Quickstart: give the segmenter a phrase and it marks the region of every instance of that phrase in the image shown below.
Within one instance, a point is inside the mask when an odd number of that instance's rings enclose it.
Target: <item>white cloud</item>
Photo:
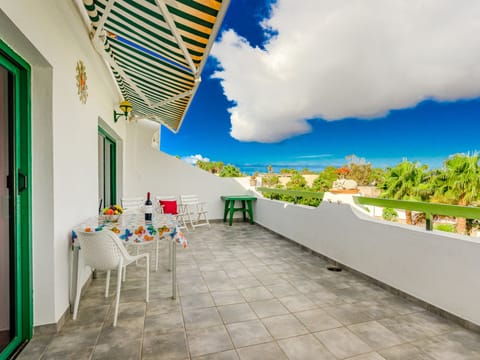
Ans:
[[[194,165],[196,164],[198,160],[203,161],[210,161],[210,159],[202,156],[201,154],[194,154],[196,155],[191,155],[182,157],[181,160],[182,160],[190,164]]]
[[[332,156],[332,154],[313,154],[315,155],[310,155],[298,156],[295,158],[300,159],[311,159],[324,158],[328,158]]]
[[[308,119],[338,120],[348,117],[369,119],[384,116],[391,110],[411,107],[426,99],[449,101],[480,96],[480,6],[479,0],[374,0],[352,1],[324,0],[278,0],[273,7],[270,17],[262,22],[266,34],[276,31],[277,35],[269,38],[263,49],[254,47],[232,30],[225,31],[212,50],[212,55],[219,59],[220,68],[213,76],[220,79],[226,96],[235,104],[229,110],[231,117],[231,137],[245,141],[274,142],[311,131]]]

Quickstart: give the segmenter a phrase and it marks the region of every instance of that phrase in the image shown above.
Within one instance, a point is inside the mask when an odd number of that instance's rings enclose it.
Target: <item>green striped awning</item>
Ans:
[[[131,102],[133,106],[132,115],[160,122],[176,133],[179,129],[191,101],[200,82],[200,75],[230,0],[82,0],[91,22],[91,34],[92,42],[110,67],[123,97]]]

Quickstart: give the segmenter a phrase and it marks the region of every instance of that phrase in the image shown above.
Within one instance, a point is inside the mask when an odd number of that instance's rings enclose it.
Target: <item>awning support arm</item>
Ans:
[[[165,4],[164,0],[154,0],[159,8],[161,13],[169,27],[176,40],[178,45],[182,51],[185,59],[189,65],[192,72],[195,78],[199,77],[198,76],[198,71],[187,49],[183,40],[180,35],[172,17]]]
[[[189,96],[193,94],[193,90],[189,90],[185,92],[184,92],[169,98],[159,102],[152,104],[152,107],[157,108],[165,105],[172,102],[183,98]]]
[[[117,0],[109,0],[107,4],[104,12],[97,25],[97,27],[94,33],[92,38],[92,42],[96,43],[99,39],[100,35],[103,31],[103,27],[116,1]]]

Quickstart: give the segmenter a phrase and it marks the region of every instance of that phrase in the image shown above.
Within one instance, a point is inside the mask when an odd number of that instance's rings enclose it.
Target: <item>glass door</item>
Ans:
[[[101,208],[116,204],[116,141],[101,128],[99,128],[98,135],[98,172],[99,180],[98,178],[99,190],[99,207]]]
[[[32,298],[31,275],[31,239],[30,188],[29,184],[30,172],[29,71],[29,67],[4,44],[0,40],[0,360],[12,356],[22,343],[31,338],[32,334]]]
[[[11,264],[11,252],[12,248],[11,244],[10,203],[9,199],[10,197],[7,180],[10,173],[9,148],[9,113],[9,100],[10,75],[5,68],[0,67],[0,352],[12,341],[11,315],[12,305],[10,299],[12,294]]]

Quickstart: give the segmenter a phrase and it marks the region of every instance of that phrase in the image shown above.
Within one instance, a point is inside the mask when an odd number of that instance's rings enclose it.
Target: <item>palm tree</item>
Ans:
[[[235,166],[230,164],[226,164],[228,165],[223,166],[219,174],[220,177],[240,177],[243,175],[238,167]]]
[[[381,197],[397,200],[421,200],[422,198],[419,186],[425,182],[427,165],[421,165],[417,162],[411,162],[406,160],[387,170],[385,176],[385,180],[381,187],[383,190]],[[411,211],[407,210],[405,211],[407,224],[413,224]]]
[[[448,158],[444,163],[444,169],[439,175],[437,179],[435,195],[437,198],[449,203],[464,206],[468,206],[480,198],[480,167],[479,163],[480,157],[477,152],[472,155],[466,154],[456,154]],[[466,234],[466,218],[457,218],[457,232],[461,234]]]

